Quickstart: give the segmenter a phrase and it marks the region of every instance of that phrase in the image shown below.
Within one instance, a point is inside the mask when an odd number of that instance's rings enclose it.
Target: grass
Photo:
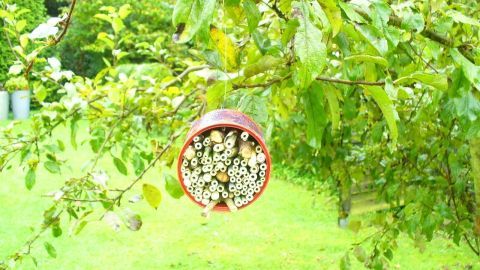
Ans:
[[[68,236],[68,222],[64,221],[62,238],[54,239],[49,233],[42,237],[32,251],[39,263],[39,269],[257,269],[338,269],[340,259],[353,242],[363,239],[368,228],[358,234],[337,228],[337,213],[335,200],[325,195],[318,195],[301,187],[282,180],[282,176],[275,175],[263,197],[250,207],[234,214],[214,214],[207,220],[200,217],[200,208],[183,196],[179,201],[165,195],[159,210],[152,209],[143,201],[136,204],[125,203],[124,206],[141,213],[144,224],[140,231],[132,232],[124,228],[119,232],[115,232],[103,221],[92,222],[77,236]],[[15,168],[0,175],[0,259],[18,250],[31,234],[30,226],[39,226],[42,219],[42,212],[51,202],[40,196],[62,185],[63,181],[69,177],[81,175],[80,167],[91,155],[89,147],[85,146],[76,152],[68,148],[64,156],[72,170],[64,170],[61,175],[49,175],[42,168],[37,178],[37,184],[31,192],[24,187],[24,172]],[[424,253],[420,253],[406,236],[401,236],[398,249],[391,265],[393,269],[466,269],[480,269],[480,263],[466,247],[455,247],[450,241],[439,238],[428,244]],[[155,169],[147,174],[144,181],[163,187],[159,170]],[[58,254],[57,259],[49,258],[43,247],[43,241],[49,241],[55,246]],[[109,172],[116,171],[110,159],[101,160],[101,166]],[[34,269],[33,263],[28,258],[17,269]],[[61,129],[54,134],[58,138],[68,138],[67,130]],[[111,182],[129,180],[114,173]],[[361,265],[352,260],[354,269],[362,269]],[[131,194],[140,193],[139,186]]]

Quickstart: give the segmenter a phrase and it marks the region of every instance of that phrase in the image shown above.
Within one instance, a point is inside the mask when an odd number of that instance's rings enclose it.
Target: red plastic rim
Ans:
[[[181,150],[178,158],[177,167],[177,174],[182,188],[187,196],[195,203],[201,207],[206,207],[201,202],[197,202],[193,197],[187,190],[183,182],[183,178],[181,172],[181,167],[184,153],[187,148],[192,142],[194,137],[198,135],[202,134],[207,131],[221,127],[235,128],[249,133],[261,147],[267,159],[266,161],[267,167],[265,181],[261,189],[248,204],[242,206],[237,209],[245,208],[255,202],[263,193],[268,184],[270,179],[271,169],[271,158],[265,143],[261,137],[255,132],[249,130],[238,124],[230,122],[220,122],[215,124],[205,127],[193,133],[188,137]],[[223,202],[214,207],[213,211],[225,212],[229,212],[229,210],[225,203]]]

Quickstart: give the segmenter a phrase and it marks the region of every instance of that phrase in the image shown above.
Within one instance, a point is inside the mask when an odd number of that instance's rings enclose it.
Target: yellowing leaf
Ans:
[[[396,121],[396,115],[397,113],[394,107],[392,102],[383,88],[379,86],[365,86],[367,93],[371,95],[377,104],[380,108],[385,118],[390,131],[390,134],[393,144],[396,144],[398,137],[398,131]]]
[[[227,35],[217,28],[211,27],[210,31],[210,35],[213,41],[223,63],[227,70],[230,71],[236,69],[238,65],[237,60],[237,49],[234,43]]]
[[[332,35],[335,37],[341,29],[342,28],[343,20],[342,20],[340,8],[336,5],[336,1],[330,0],[318,0],[318,2],[321,6],[327,17],[331,25],[332,29]]]
[[[364,62],[379,64],[379,65],[386,66],[388,65],[388,61],[384,58],[380,56],[366,55],[351,55],[353,56],[345,57],[344,59],[345,61]]]
[[[143,186],[143,195],[146,200],[149,204],[151,206],[156,209],[157,209],[161,202],[162,196],[160,190],[154,186],[150,184],[146,184],[146,182]]]

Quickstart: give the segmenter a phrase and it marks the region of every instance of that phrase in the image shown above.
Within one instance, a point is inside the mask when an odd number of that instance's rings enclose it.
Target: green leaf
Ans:
[[[128,172],[127,168],[122,160],[116,157],[113,157],[113,161],[115,166],[120,173],[127,176]]]
[[[57,253],[54,247],[48,242],[44,242],[44,246],[47,252],[52,258],[56,258],[57,257]]]
[[[119,16],[122,20],[128,17],[128,16],[131,12],[131,5],[129,4],[124,4],[126,5],[122,5],[119,9],[118,14]]]
[[[184,194],[184,192],[179,182],[176,178],[176,177],[172,175],[171,171],[167,170],[166,169],[163,173],[163,177],[165,182],[165,188],[169,195],[174,198],[177,199],[181,198]],[[177,165],[177,159],[176,161],[172,163]]]
[[[373,63],[378,64],[382,66],[388,66],[388,61],[384,58],[380,56],[366,55],[351,55],[353,56],[345,57],[344,59],[345,61],[364,62]]]
[[[238,103],[237,108],[242,112],[249,116],[256,122],[261,126],[265,127],[268,121],[267,100],[263,97],[251,94],[247,94],[242,97]]]
[[[340,7],[345,13],[350,20],[354,22],[361,23],[366,23],[365,19],[360,15],[347,3],[341,2],[339,1],[338,3]]]
[[[350,259],[348,253],[346,253],[345,256],[342,257],[340,261],[340,270],[350,270],[351,268],[351,264]]]
[[[455,22],[464,24],[468,24],[476,26],[480,26],[480,22],[478,19],[474,19],[470,17],[469,17],[458,11],[451,9],[446,12],[447,16],[451,17]]]
[[[356,246],[353,252],[358,261],[363,263],[364,262],[366,261],[368,257],[364,249],[360,246]]]
[[[295,36],[294,46],[296,55],[299,60],[299,64],[297,68],[295,79],[297,85],[303,88],[308,88],[315,79],[322,71],[325,67],[327,54],[325,45],[322,41],[322,32],[310,21],[309,10],[306,3],[298,4],[300,3],[295,3],[295,8],[299,14],[300,13],[298,30]]]
[[[154,186],[150,184],[145,183],[143,186],[143,195],[146,200],[149,204],[151,206],[156,209],[157,209],[161,202],[162,198],[162,196],[160,190]]]
[[[243,2],[243,6],[247,19],[249,30],[252,34],[257,27],[262,17],[262,15],[259,10],[256,4],[253,0],[244,0]]]
[[[205,41],[208,34],[208,29],[212,20],[216,4],[216,0],[177,0],[172,17],[173,24],[177,29],[177,31],[173,38],[176,43],[185,43],[189,41],[198,33],[199,33]]]
[[[54,223],[56,224],[52,225],[51,231],[52,229],[52,236],[56,238],[60,237],[62,234],[62,230],[59,223]]]
[[[358,233],[360,229],[362,224],[361,225],[361,221],[357,220],[353,220],[348,223],[348,229],[352,230],[354,233]]]
[[[25,185],[28,190],[31,190],[35,184],[36,180],[36,174],[34,170],[30,168],[26,175],[25,180]]]
[[[383,39],[383,34],[377,29],[374,27],[370,25],[356,25],[355,27],[369,44],[370,43],[374,49],[375,48],[378,53],[383,56],[388,52],[388,45],[387,41],[384,37]]]
[[[132,164],[134,168],[134,172],[136,176],[138,176],[142,173],[145,168],[144,162],[140,155],[141,154],[135,153],[132,158]]]
[[[207,96],[207,111],[209,111],[217,109],[220,105],[224,99],[225,95],[229,93],[231,91],[232,87],[231,83],[228,81],[219,81],[213,85],[208,88],[207,91],[206,98]]]
[[[476,89],[480,91],[480,67],[475,65],[472,63],[460,53],[459,53],[457,49],[453,49],[449,51],[451,55],[456,64],[462,67],[465,76],[472,84]]]
[[[59,174],[61,171],[59,166],[57,162],[50,160],[49,160],[44,163],[44,167],[51,173],[55,174]]]
[[[418,13],[411,13],[411,12],[406,14],[402,20],[402,22],[401,27],[406,30],[409,31],[414,30],[419,33],[423,31],[425,24],[424,19],[422,15]]]
[[[245,77],[248,78],[253,76],[264,72],[275,68],[281,64],[282,62],[283,64],[283,59],[274,57],[275,56],[268,55],[264,55],[266,56],[261,57],[258,61],[245,67],[244,72]]]
[[[339,7],[336,4],[337,1],[331,0],[318,0],[318,2],[321,6],[327,17],[331,25],[332,29],[332,36],[335,37],[341,29],[342,28],[343,22],[341,15],[341,11]]]
[[[448,90],[448,80],[446,75],[440,74],[430,74],[418,72],[419,73],[414,73],[409,75],[405,77],[400,78],[394,81],[394,84],[400,85],[405,84],[410,84],[415,81],[418,81],[436,88],[444,91]]]
[[[327,120],[326,114],[324,109],[323,100],[322,90],[320,84],[315,81],[310,88],[310,89],[306,91],[303,97],[304,102],[307,125],[306,130],[306,134],[307,144],[312,147],[317,149],[321,148],[322,144],[323,133],[325,128],[327,124]]]
[[[116,34],[120,33],[125,27],[125,25],[121,18],[114,18],[111,24],[113,29]]]
[[[480,117],[480,101],[476,99],[474,95],[470,92],[468,92],[463,96],[459,98],[454,98],[453,101],[454,104],[456,109],[457,115],[461,117],[464,117],[473,122],[474,121],[478,118]]]
[[[329,108],[331,116],[332,128],[332,129],[335,133],[340,127],[340,112],[338,98],[335,92],[336,92],[335,88],[333,86],[329,85],[323,85],[324,87],[324,92],[329,104]]]
[[[365,86],[367,93],[371,95],[381,110],[385,119],[390,130],[390,134],[393,144],[395,145],[397,141],[398,137],[398,131],[396,121],[396,117],[397,113],[394,107],[392,102],[388,96],[384,89],[378,86]]]
[[[95,17],[93,18],[95,18],[105,21],[109,23],[112,23],[112,18],[105,14],[97,14],[93,16]]]
[[[17,32],[22,32],[25,28],[27,25],[27,21],[25,20],[20,20],[17,22],[15,27]]]

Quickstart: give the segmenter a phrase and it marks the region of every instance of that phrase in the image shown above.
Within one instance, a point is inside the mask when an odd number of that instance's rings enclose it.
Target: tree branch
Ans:
[[[429,28],[426,28],[421,32],[419,34],[431,40],[450,48],[454,48],[454,40],[444,36],[440,34]],[[468,59],[474,63],[474,56],[466,49],[469,47],[468,44],[462,44],[456,48],[458,48],[460,53]],[[393,15],[392,14],[389,18],[388,24],[400,28],[403,21],[400,17]],[[365,19],[369,21],[371,20],[369,15],[364,11],[360,9],[356,8],[355,11]]]

